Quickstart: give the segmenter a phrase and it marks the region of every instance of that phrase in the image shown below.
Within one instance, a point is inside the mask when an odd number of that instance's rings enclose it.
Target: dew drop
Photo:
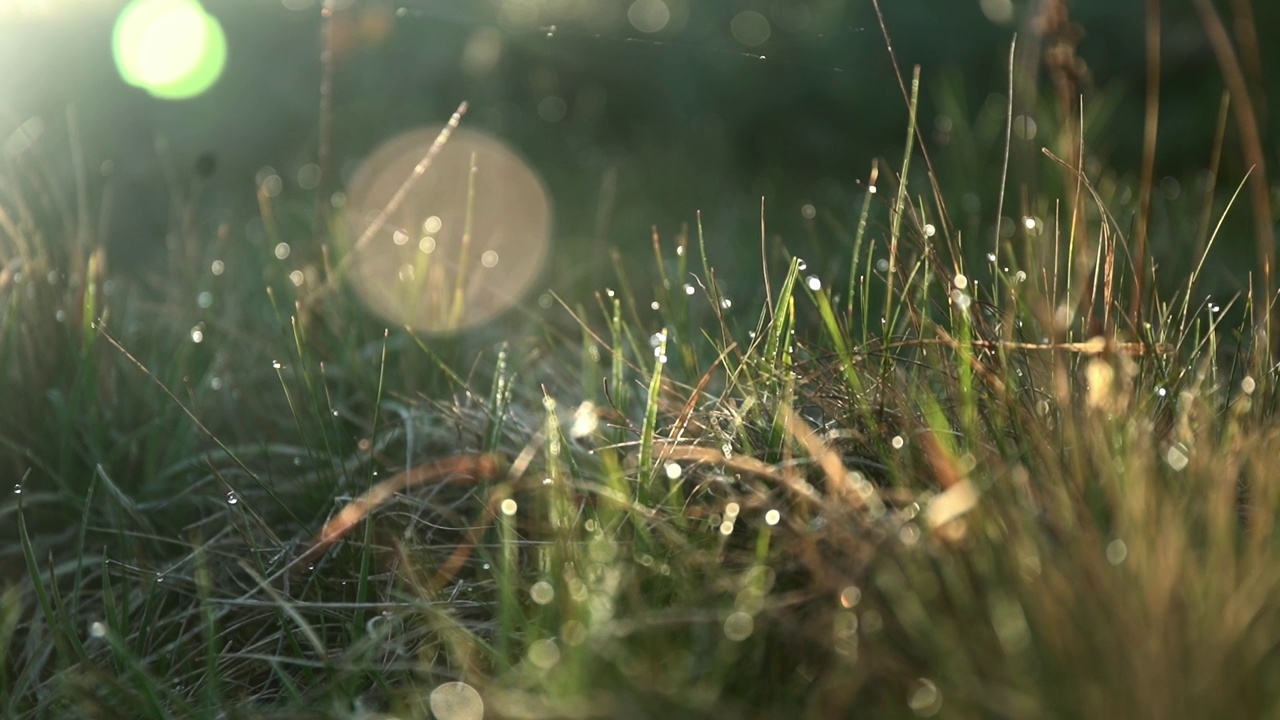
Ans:
[[[227,493],[226,500],[229,505],[234,505],[238,504],[239,500],[238,495],[233,491]]]

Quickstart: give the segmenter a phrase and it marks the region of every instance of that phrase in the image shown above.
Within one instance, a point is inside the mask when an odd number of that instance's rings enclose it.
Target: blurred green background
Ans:
[[[461,100],[471,101],[464,125],[499,137],[527,159],[553,196],[554,236],[543,287],[599,289],[613,247],[630,257],[650,257],[650,226],[669,236],[701,210],[718,267],[730,284],[750,285],[758,275],[759,201],[765,197],[769,228],[794,249],[836,263],[845,242],[833,228],[852,224],[873,158],[899,164],[907,113],[870,0],[415,0],[399,3],[337,0],[330,30],[334,73],[331,137],[335,177],[323,189],[337,191],[365,155],[402,131],[445,121]],[[228,52],[225,71],[210,91],[187,101],[166,101],[124,84],[111,59],[111,30],[125,3],[102,0],[24,1],[0,11],[0,132],[8,159],[66,142],[69,106],[75,111],[93,198],[105,198],[97,221],[116,268],[150,268],[174,222],[174,198],[211,237],[221,225],[231,241],[267,243],[257,208],[255,178],[279,175],[281,204],[315,202],[305,177],[319,146],[322,22],[317,0],[210,0],[203,5],[225,30]],[[1039,0],[885,0],[885,17],[903,73],[922,65],[921,121],[958,229],[990,237],[1002,151],[1009,42],[1019,32],[1023,47],[1035,47]],[[1189,2],[1167,2],[1163,21],[1164,71],[1153,246],[1158,258],[1180,267],[1191,239],[1159,221],[1166,204],[1200,207],[1223,85],[1219,69]],[[1144,81],[1143,2],[1074,0],[1069,11],[1085,33],[1078,49],[1091,74],[1085,87],[1089,151],[1121,182],[1139,177]],[[1280,82],[1277,3],[1257,2],[1253,8],[1264,70],[1259,96]],[[1224,273],[1238,280],[1254,256],[1249,232],[1223,239]],[[1220,185],[1232,189],[1244,171],[1231,126]],[[1054,142],[1043,132],[1015,142],[1014,153],[1046,173],[1038,148]],[[1050,93],[1042,93],[1040,105],[1026,111],[1045,129],[1055,122]],[[299,209],[288,232],[299,241],[311,236],[312,215]],[[1016,218],[1019,177],[1015,174],[1005,214]],[[1278,119],[1263,106],[1264,134],[1276,138]],[[1267,145],[1273,167],[1279,164],[1273,141]]]

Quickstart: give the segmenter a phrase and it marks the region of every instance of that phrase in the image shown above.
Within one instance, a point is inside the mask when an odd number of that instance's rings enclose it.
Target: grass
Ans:
[[[46,183],[39,164],[11,163],[0,223],[0,373],[11,388],[0,424],[0,462],[16,483],[0,510],[10,549],[0,556],[0,715],[7,717],[476,718],[667,717],[1270,717],[1280,713],[1280,549],[1273,529],[1280,500],[1276,365],[1262,336],[1271,300],[1249,292],[1223,308],[1202,299],[1198,276],[1213,239],[1186,279],[1154,283],[1135,318],[1128,294],[1136,272],[1096,177],[1068,174],[1062,195],[1026,199],[1019,239],[1040,249],[983,261],[991,240],[958,234],[929,164],[930,195],[916,193],[918,75],[910,82],[907,150],[896,173],[870,169],[891,192],[864,195],[854,233],[831,232],[854,253],[848,276],[822,276],[762,232],[764,297],[729,303],[705,250],[702,220],[674,239],[654,235],[655,273],[624,272],[591,302],[567,300],[493,344],[493,332],[442,340],[375,325],[341,281],[336,245],[307,246],[304,231],[270,227],[296,247],[286,263],[273,250],[177,230],[162,281],[147,288],[114,273],[85,233],[89,210]]]

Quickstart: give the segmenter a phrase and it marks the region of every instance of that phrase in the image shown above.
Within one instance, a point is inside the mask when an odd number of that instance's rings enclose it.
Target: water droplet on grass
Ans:
[[[226,500],[229,505],[233,505],[238,504],[239,500],[238,495],[233,491],[227,493]]]

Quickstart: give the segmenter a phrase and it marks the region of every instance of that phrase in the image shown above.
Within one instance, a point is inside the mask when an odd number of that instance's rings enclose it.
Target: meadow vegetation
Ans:
[[[1280,713],[1280,477],[1272,287],[1244,284],[1230,303],[1207,299],[1200,285],[1244,177],[1225,178],[1161,220],[1174,236],[1203,237],[1185,274],[1168,278],[1130,241],[1150,182],[1088,168],[1083,128],[1041,120],[1056,145],[1035,161],[1037,182],[1013,175],[990,190],[1010,199],[973,231],[962,228],[916,130],[920,77],[900,77],[909,118],[897,162],[876,162],[848,227],[819,207],[814,230],[845,264],[805,262],[761,224],[759,297],[726,297],[703,241],[717,218],[692,216],[685,232],[653,236],[653,271],[625,267],[594,295],[550,300],[487,329],[445,339],[379,323],[363,310],[338,271],[338,219],[321,229],[270,218],[311,217],[312,198],[265,200],[270,244],[243,244],[183,223],[183,196],[154,283],[116,271],[101,250],[87,193],[53,183],[48,166],[75,159],[75,144],[9,159],[0,206],[0,469],[13,480],[0,507],[0,715],[11,718],[481,718],[714,718],[945,717],[950,718],[1273,717]],[[295,248],[286,263],[271,252],[279,236]]]

